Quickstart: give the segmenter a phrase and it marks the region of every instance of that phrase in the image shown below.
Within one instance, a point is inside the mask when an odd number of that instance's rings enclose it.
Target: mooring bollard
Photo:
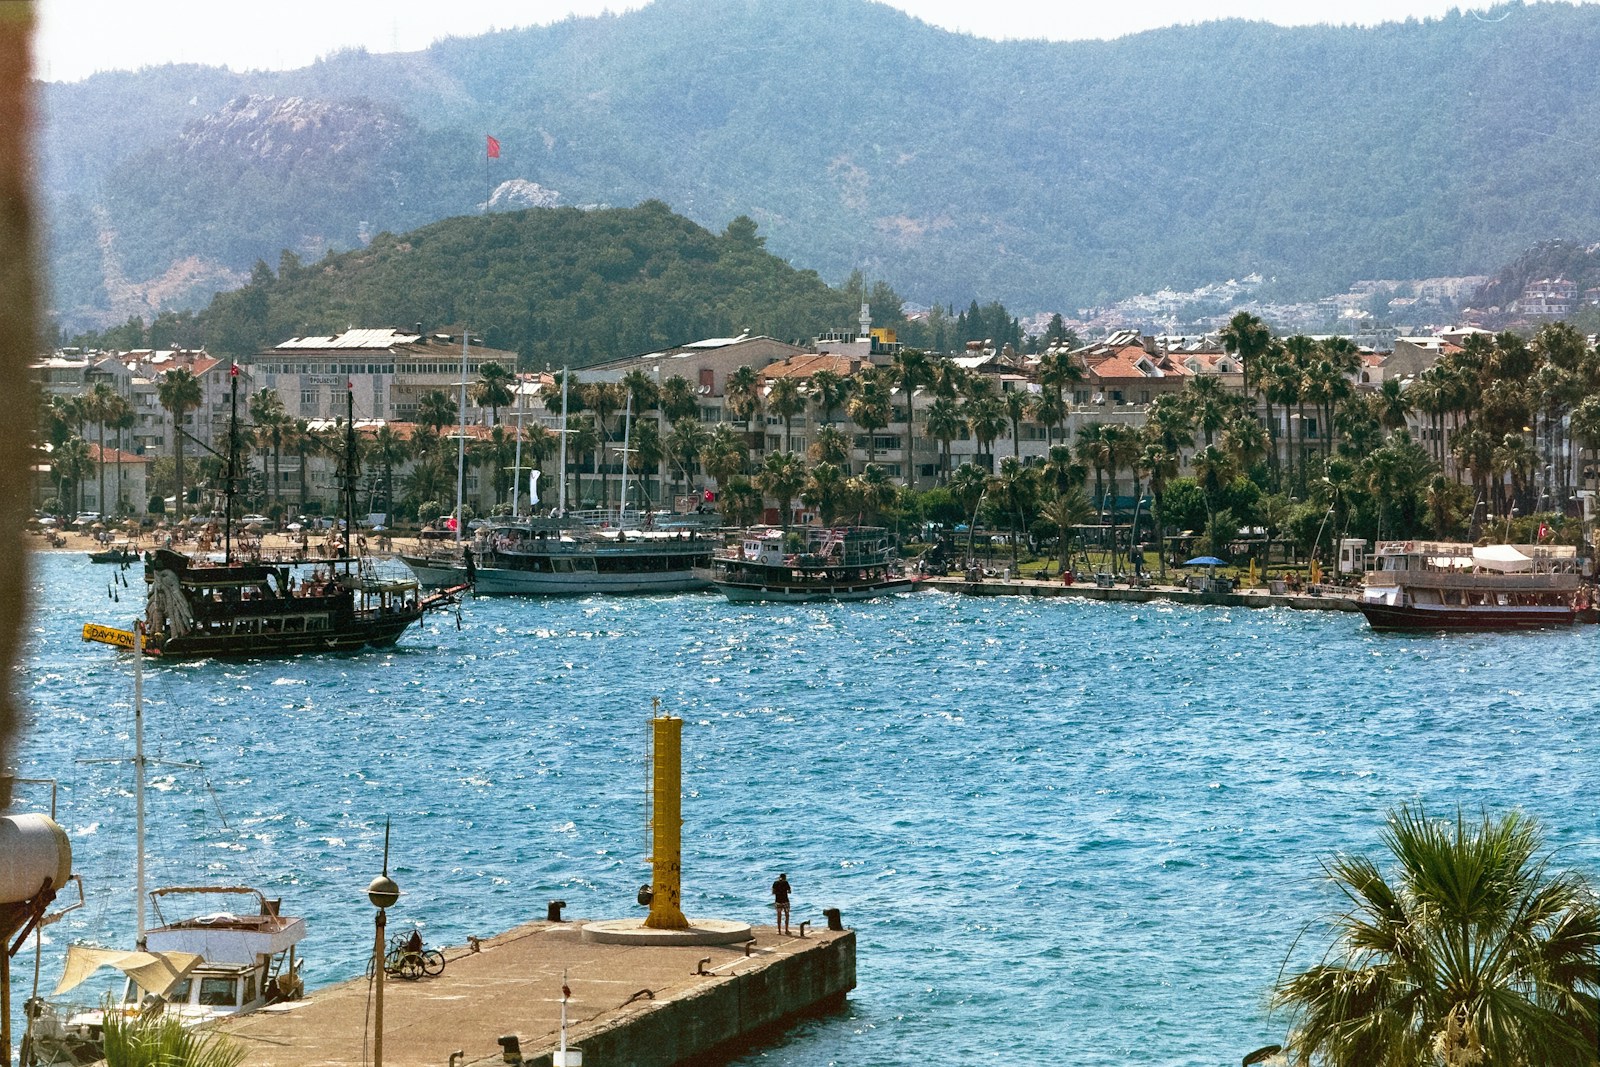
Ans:
[[[554,923],[562,922],[562,910],[566,905],[565,900],[552,900],[547,903],[547,912],[546,921]]]
[[[827,921],[827,928],[831,931],[842,931],[846,928],[843,926],[841,909],[837,908],[827,908],[822,911]]]
[[[803,920],[799,927],[800,932],[799,935],[801,939],[805,939],[807,935],[806,931],[809,924],[809,920]]]

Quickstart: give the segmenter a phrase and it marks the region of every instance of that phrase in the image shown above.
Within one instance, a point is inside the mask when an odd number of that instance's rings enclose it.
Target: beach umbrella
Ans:
[[[286,530],[297,532],[303,529],[303,524],[296,522],[287,525]]]
[[[1213,556],[1199,556],[1184,562],[1184,566],[1204,566],[1209,567],[1226,566],[1228,562]]]

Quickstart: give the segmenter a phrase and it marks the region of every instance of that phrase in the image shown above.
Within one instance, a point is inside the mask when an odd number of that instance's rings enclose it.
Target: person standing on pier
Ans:
[[[787,879],[786,873],[781,873],[772,885],[772,892],[776,915],[776,925],[781,935],[788,935],[790,931],[789,923],[790,917],[790,884]]]

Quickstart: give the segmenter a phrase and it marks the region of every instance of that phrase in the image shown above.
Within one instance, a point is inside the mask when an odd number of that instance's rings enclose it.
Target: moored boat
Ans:
[[[567,595],[672,593],[706,588],[707,580],[696,571],[709,565],[715,544],[702,529],[688,527],[652,529],[601,528],[539,517],[494,523],[477,531],[470,543],[399,555],[426,588],[467,583],[482,595]]]
[[[91,562],[99,564],[130,564],[136,562],[140,559],[140,553],[131,543],[124,541],[114,543],[104,548],[89,552],[88,555]]]
[[[799,545],[790,545],[783,529],[759,528],[746,531],[739,543],[715,554],[703,576],[732,602],[776,601],[783,602],[852,601],[916,590],[917,579],[907,575],[896,556],[893,542],[884,528],[852,526],[827,528],[809,527],[794,532],[800,539]]]
[[[1439,630],[1503,631],[1571,626],[1591,611],[1575,547],[1562,545],[1485,545],[1425,541],[1381,542],[1373,555],[1358,605],[1374,631]]]
[[[237,457],[230,457],[222,559],[158,548],[145,556],[146,606],[143,641],[131,631],[95,624],[84,625],[83,639],[141,649],[147,654],[175,658],[224,657],[270,657],[390,646],[429,610],[452,603],[463,588],[447,588],[425,596],[412,577],[382,577],[368,558],[350,554],[350,536],[354,526],[354,497],[358,474],[352,410],[346,424],[346,451],[342,474],[346,512],[341,553],[321,560],[234,558],[232,529],[233,490],[237,477]]]

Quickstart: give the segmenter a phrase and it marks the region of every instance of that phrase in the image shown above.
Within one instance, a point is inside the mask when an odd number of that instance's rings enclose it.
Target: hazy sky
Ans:
[[[236,70],[296,68],[341,48],[360,45],[375,52],[420,50],[439,38],[557,21],[568,16],[618,12],[645,6],[638,0],[268,0],[264,4],[233,0],[38,0],[37,75],[47,80],[75,81],[100,70],[129,69],[175,61],[228,66]],[[1231,17],[1269,20],[1284,25],[1319,23],[1364,24],[1441,15],[1453,8],[1486,11],[1489,3],[1470,0],[1130,0],[1120,3],[1062,3],[1056,0],[891,0],[890,5],[943,28],[994,38],[1110,38],[1157,27]]]

